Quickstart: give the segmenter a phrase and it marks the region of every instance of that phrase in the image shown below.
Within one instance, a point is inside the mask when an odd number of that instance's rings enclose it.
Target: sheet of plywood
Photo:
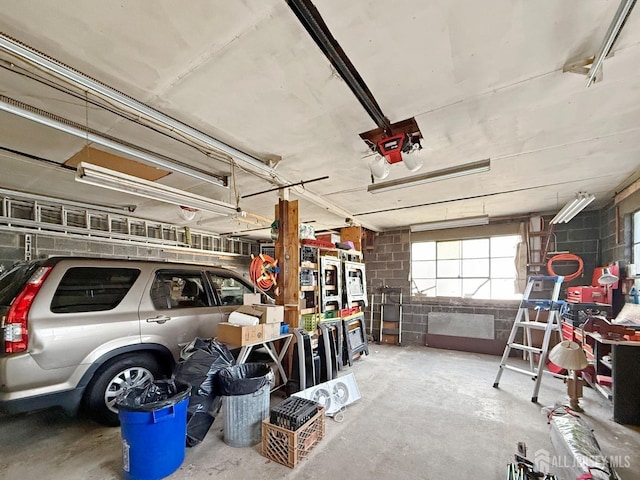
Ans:
[[[169,174],[170,172],[157,167],[151,166],[132,160],[86,146],[66,161],[64,165],[76,167],[81,162],[85,162],[113,170],[140,178],[149,181],[155,181]]]

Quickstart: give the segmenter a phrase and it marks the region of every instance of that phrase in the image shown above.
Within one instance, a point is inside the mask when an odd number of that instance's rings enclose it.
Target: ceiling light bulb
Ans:
[[[384,179],[390,174],[389,165],[383,156],[377,155],[374,160],[371,161],[369,165],[370,170],[373,176],[379,179]]]
[[[410,155],[406,155],[403,157],[403,161],[407,169],[411,172],[415,172],[420,169],[423,165],[423,160],[418,156],[414,154]]]

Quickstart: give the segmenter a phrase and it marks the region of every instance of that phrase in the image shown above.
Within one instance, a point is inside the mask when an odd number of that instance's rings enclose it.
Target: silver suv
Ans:
[[[243,302],[243,294],[255,292],[249,283],[234,271],[212,266],[115,259],[57,257],[15,266],[0,277],[0,313],[2,332],[0,343],[0,412],[15,413],[56,406],[73,415],[83,406],[93,419],[105,425],[118,425],[115,399],[125,389],[170,373],[182,347],[196,337],[215,337],[217,325]]]

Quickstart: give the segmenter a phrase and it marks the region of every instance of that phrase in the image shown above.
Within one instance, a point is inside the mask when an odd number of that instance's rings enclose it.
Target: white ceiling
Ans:
[[[383,230],[421,222],[484,214],[494,217],[556,211],[579,190],[596,194],[600,207],[640,168],[640,11],[634,9],[603,68],[603,80],[585,89],[586,76],[562,71],[564,65],[596,54],[619,3],[613,0],[467,1],[462,0],[432,1],[316,0],[316,8],[392,123],[414,116],[424,136],[421,173],[490,158],[492,171],[376,195],[366,193],[371,180],[367,164],[374,157],[357,134],[377,127],[283,0],[199,1],[184,4],[170,0],[73,1],[1,1],[0,31],[124,93],[261,160],[280,160],[275,171],[291,183],[327,175],[331,178],[304,187],[337,208],[327,210],[291,189],[291,198],[300,200],[300,221],[315,221],[316,230],[345,226],[345,212],[366,227]],[[27,72],[62,83],[0,50],[0,93],[161,154],[227,176],[232,167],[173,139],[143,127],[19,74]],[[175,206],[75,183],[73,171],[0,150],[0,187],[103,205],[137,205],[137,216],[184,224]],[[62,163],[85,147],[85,141],[4,112],[0,114],[0,146]],[[235,204],[235,197],[274,187],[267,179],[236,169],[236,190],[219,188],[176,172],[161,179],[161,183]],[[268,237],[268,230],[246,232],[248,225],[200,212],[190,225],[219,233],[239,232],[259,238]],[[241,209],[271,218],[279,196],[274,192],[240,200]],[[390,179],[413,175],[401,164],[392,166]]]

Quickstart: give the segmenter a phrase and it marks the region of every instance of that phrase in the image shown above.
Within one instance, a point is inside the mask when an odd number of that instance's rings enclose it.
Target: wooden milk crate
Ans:
[[[325,434],[325,418],[324,407],[318,406],[318,412],[312,418],[296,431],[289,430],[270,423],[269,419],[262,421],[262,435],[261,454],[266,457],[290,468],[294,468],[300,461],[307,457],[310,452],[323,438]]]

